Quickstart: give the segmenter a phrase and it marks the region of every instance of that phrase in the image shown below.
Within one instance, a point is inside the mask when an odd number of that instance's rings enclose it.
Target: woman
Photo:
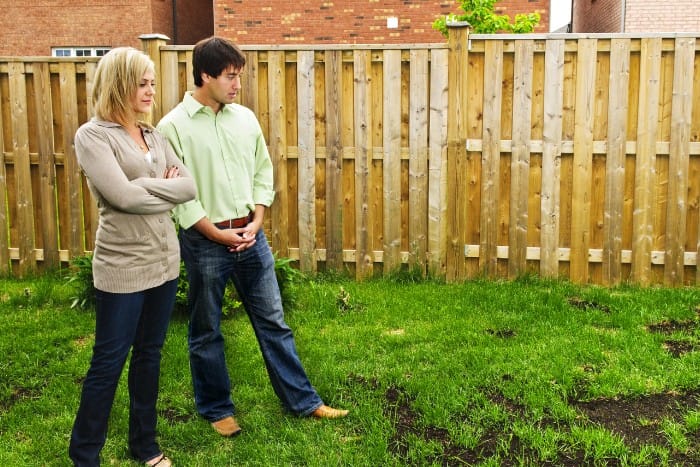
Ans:
[[[76,466],[99,466],[99,454],[105,442],[109,416],[118,382],[129,351],[131,356],[128,374],[129,404],[129,450],[134,459],[151,466],[168,467],[172,463],[161,451],[156,439],[156,414],[161,352],[175,299],[180,262],[179,246],[170,212],[175,205],[193,199],[196,194],[195,184],[188,171],[176,156],[164,137],[139,119],[150,112],[153,104],[155,82],[154,65],[148,56],[134,48],[120,47],[110,51],[99,62],[94,80],[93,99],[95,117],[80,127],[75,136],[75,147],[78,161],[87,178],[88,185],[97,201],[99,216],[93,259],[93,277],[96,290],[96,330],[92,359],[83,385],[81,399],[70,439],[69,455]]]

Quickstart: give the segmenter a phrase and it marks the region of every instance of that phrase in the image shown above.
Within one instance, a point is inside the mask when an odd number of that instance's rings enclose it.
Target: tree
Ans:
[[[517,14],[512,24],[508,15],[499,15],[494,12],[494,4],[499,0],[460,0],[461,4],[460,7],[464,12],[464,14],[452,14],[438,18],[433,23],[433,28],[439,31],[446,37],[448,36],[447,24],[451,22],[466,21],[471,25],[473,32],[478,33],[495,33],[499,32],[528,33],[532,32],[539,23],[540,19],[539,13]]]

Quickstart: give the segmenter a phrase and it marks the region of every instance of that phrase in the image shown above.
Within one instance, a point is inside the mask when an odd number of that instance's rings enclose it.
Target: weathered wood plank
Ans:
[[[513,147],[511,161],[511,180],[509,226],[509,235],[510,255],[508,263],[508,273],[510,278],[515,278],[526,271],[526,259],[528,216],[530,153],[532,102],[532,94],[533,76],[532,72],[534,43],[530,39],[517,42],[515,50],[513,110],[512,121]]]
[[[316,246],[316,226],[315,203],[316,194],[315,173],[316,156],[315,135],[315,72],[314,55],[312,51],[300,51],[298,55],[297,72],[297,98],[298,180],[298,224],[300,257],[299,264],[301,271],[313,273],[317,271]]]
[[[668,202],[665,232],[665,253],[664,284],[674,286],[682,285],[684,281],[684,258],[686,239],[686,223],[688,206],[689,166],[689,149],[693,95],[693,79],[696,38],[677,38],[675,42],[675,53],[671,118],[671,129],[669,164]]]
[[[631,273],[633,282],[644,284],[649,284],[651,277],[651,263],[650,258],[652,249],[653,223],[653,201],[656,181],[654,173],[656,155],[655,148],[659,110],[661,54],[661,38],[644,38],[642,42],[640,70],[640,83],[639,108],[637,130],[637,147],[635,171],[635,198],[633,220],[633,259]]]
[[[602,282],[608,285],[616,285],[622,281],[622,264],[621,259],[625,177],[625,157],[627,128],[628,94],[630,71],[630,41],[626,39],[613,39],[611,46],[609,79],[610,87],[608,107],[608,130],[606,167],[604,212],[603,267]]]

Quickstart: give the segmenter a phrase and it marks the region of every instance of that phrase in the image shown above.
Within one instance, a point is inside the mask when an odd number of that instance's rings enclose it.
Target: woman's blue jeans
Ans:
[[[129,447],[131,455],[138,460],[144,462],[160,454],[160,448],[156,440],[156,404],[158,393],[161,353],[174,304],[177,287],[177,278],[155,288],[133,293],[109,293],[97,290],[96,295],[96,328],[92,359],[82,389],[81,399],[72,432],[68,454],[76,466],[100,466],[99,454],[106,440],[109,417],[119,379],[127,357],[131,348],[131,358],[128,371],[128,385],[130,401],[129,414]]]
[[[309,415],[323,403],[308,379],[297,353],[293,333],[285,321],[272,253],[262,230],[257,233],[255,246],[241,252],[229,252],[226,246],[208,240],[194,228],[179,230],[181,251],[186,268],[189,282],[189,304],[190,318],[188,342],[196,407],[202,417],[210,421],[216,421],[234,414],[235,410],[231,397],[231,384],[225,359],[224,339],[220,329],[223,297],[227,281],[232,280],[253,327],[273,389],[286,410],[301,416]]]

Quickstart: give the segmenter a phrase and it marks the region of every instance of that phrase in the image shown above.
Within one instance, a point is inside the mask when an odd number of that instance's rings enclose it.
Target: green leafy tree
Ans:
[[[447,38],[448,32],[447,24],[451,22],[456,22],[467,21],[471,26],[474,33],[495,33],[499,32],[528,33],[532,32],[539,23],[540,19],[539,13],[517,14],[513,23],[508,15],[500,15],[496,14],[494,5],[499,0],[460,0],[460,8],[465,12],[462,14],[452,14],[438,18],[433,23],[433,28],[439,31]]]

